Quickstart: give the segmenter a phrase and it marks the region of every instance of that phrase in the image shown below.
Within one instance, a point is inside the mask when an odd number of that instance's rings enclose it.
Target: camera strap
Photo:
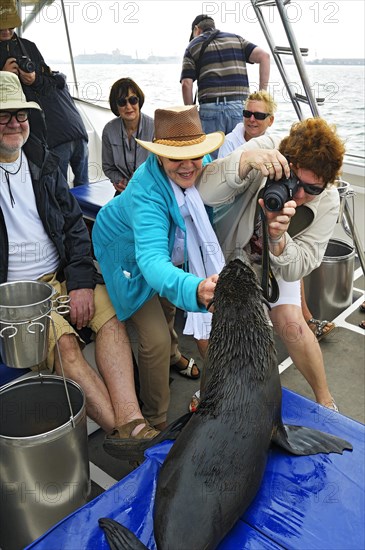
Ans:
[[[279,289],[277,281],[274,274],[271,270],[269,249],[268,234],[267,222],[266,217],[262,208],[260,208],[260,216],[262,224],[262,275],[261,284],[264,296],[269,302],[274,303],[278,300],[279,296]]]
[[[17,36],[18,45],[19,45],[21,51],[23,56],[28,57],[30,60],[30,57],[26,49],[22,39],[21,38]]]

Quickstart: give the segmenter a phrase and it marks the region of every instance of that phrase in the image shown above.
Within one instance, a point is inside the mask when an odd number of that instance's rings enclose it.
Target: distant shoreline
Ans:
[[[181,57],[173,56],[168,57],[164,56],[151,56],[146,59],[133,58],[130,56],[107,54],[81,54],[75,56],[74,59],[75,64],[119,64],[123,65],[128,64],[177,64],[182,62]],[[350,65],[365,66],[365,58],[321,58],[323,59],[305,60],[305,65]],[[293,64],[294,60],[285,59],[285,64]],[[52,63],[69,63],[69,61],[57,60]]]

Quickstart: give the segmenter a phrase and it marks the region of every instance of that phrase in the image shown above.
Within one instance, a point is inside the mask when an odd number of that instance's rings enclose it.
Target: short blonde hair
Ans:
[[[261,91],[254,92],[250,94],[247,98],[245,102],[245,108],[247,108],[248,102],[251,101],[260,101],[264,102],[267,106],[267,112],[271,115],[273,115],[277,109],[277,105],[276,103],[270,94],[265,90],[259,90]]]

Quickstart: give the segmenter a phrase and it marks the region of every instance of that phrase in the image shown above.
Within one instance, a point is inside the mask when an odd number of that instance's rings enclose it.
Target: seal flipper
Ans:
[[[159,441],[169,440],[173,440],[177,438],[181,431],[185,426],[188,422],[194,413],[188,412],[169,424],[166,429],[161,432],[158,437]]]
[[[281,424],[277,428],[272,438],[272,442],[286,450],[292,454],[302,456],[311,455],[321,453],[335,453],[342,454],[344,450],[352,450],[353,448],[351,444],[345,440],[333,435],[320,431],[302,426],[288,425]]]
[[[111,549],[112,550],[149,550],[131,531],[114,520],[107,518],[99,518],[99,526],[105,530],[105,535]]]

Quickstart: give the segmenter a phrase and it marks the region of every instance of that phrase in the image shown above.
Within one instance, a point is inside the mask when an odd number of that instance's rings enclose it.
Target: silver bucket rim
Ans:
[[[11,281],[4,283],[0,283],[0,290],[7,286],[13,286],[26,283],[27,284],[31,283],[31,284],[48,287],[50,291],[50,296],[41,300],[40,301],[21,305],[14,304],[12,305],[3,305],[1,302],[1,296],[0,299],[0,321],[4,322],[8,321],[6,319],[2,319],[1,310],[4,309],[12,309],[16,308],[21,310],[23,308],[27,308],[39,305],[48,300],[52,300],[52,298],[56,293],[55,289],[48,283],[40,281],[24,280],[17,281]],[[23,321],[27,321],[27,319]]]
[[[52,381],[56,380],[63,383],[69,383],[79,391],[82,397],[82,405],[79,411],[58,427],[40,434],[28,436],[7,436],[0,433],[0,438],[5,444],[7,443],[13,445],[19,443],[19,446],[24,446],[24,444],[34,445],[46,438],[48,442],[57,439],[63,435],[65,431],[69,431],[69,428],[75,429],[76,427],[86,415],[86,401],[85,394],[81,386],[76,382],[68,378],[56,375],[40,373],[34,376],[31,375],[20,379],[13,380],[6,384],[0,388],[0,395],[14,386],[23,385],[30,381],[34,382],[39,381]]]
[[[338,255],[334,256],[329,255],[325,254],[322,261],[324,262],[328,262],[336,260],[337,261],[345,261],[351,259],[355,256],[355,247],[350,243],[346,241],[341,239],[333,238],[334,239],[330,239],[327,246],[330,244],[332,244],[336,245],[337,244],[345,247],[350,251],[346,254]]]

